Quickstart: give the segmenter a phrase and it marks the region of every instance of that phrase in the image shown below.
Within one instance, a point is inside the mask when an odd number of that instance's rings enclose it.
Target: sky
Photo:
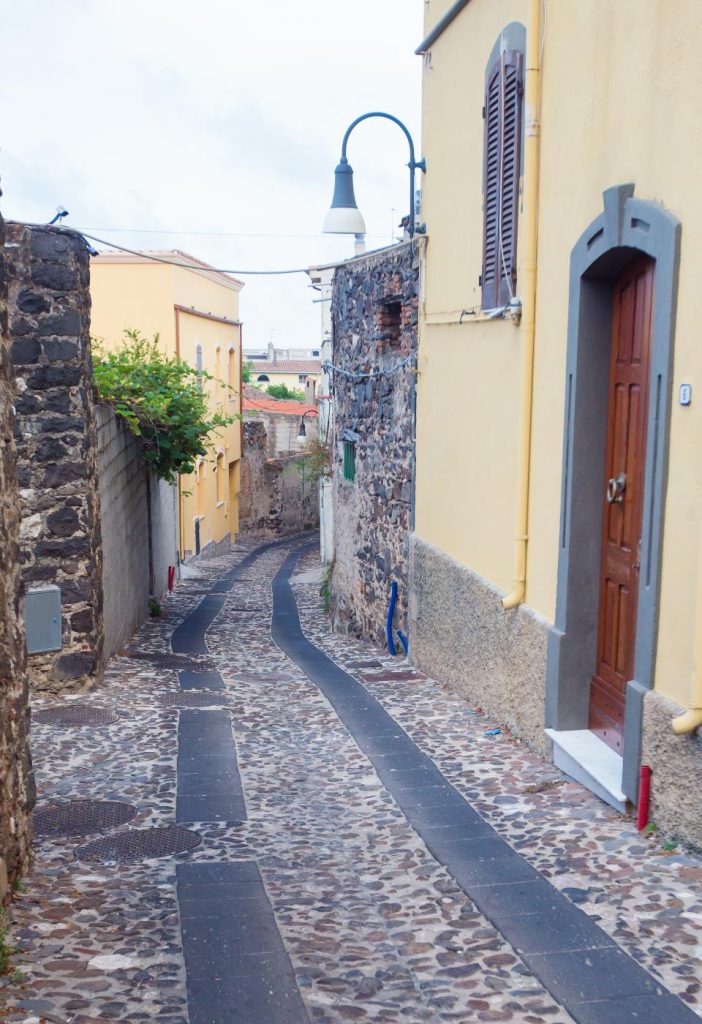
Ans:
[[[420,59],[412,52],[421,40],[424,0],[187,0],[0,0],[0,20],[3,52],[0,67],[0,159],[1,207],[5,219],[48,222],[60,204],[70,211],[66,225],[134,249],[182,249],[221,268],[238,271],[301,268],[352,256],[353,237],[321,235],[322,221],[331,201],[334,171],[346,126],[363,112],[382,109],[400,118],[409,128],[420,156]],[[408,145],[398,126],[376,117],[356,127],[347,146],[358,204],[366,220],[368,249],[389,244],[408,205]],[[318,347],[319,309],[307,275],[257,277],[240,274],[246,285],[239,296],[245,347]]]

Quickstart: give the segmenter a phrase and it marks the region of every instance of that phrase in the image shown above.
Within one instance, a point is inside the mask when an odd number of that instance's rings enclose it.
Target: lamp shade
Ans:
[[[346,158],[342,158],[335,170],[335,181],[334,192],[331,207],[326,215],[323,227],[323,233],[360,234],[365,234],[365,223],[356,203],[353,185],[353,171]]]

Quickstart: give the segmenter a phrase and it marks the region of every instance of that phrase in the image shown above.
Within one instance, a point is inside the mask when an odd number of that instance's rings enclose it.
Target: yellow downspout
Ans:
[[[525,84],[525,123],[523,213],[520,228],[522,235],[522,256],[519,277],[522,305],[521,333],[522,337],[521,400],[515,568],[514,590],[502,600],[503,609],[515,608],[525,600],[526,581],[532,427],[535,323],[539,178],[541,7],[542,0],[530,0],[530,14],[528,26]]]
[[[695,619],[697,630],[695,646],[695,660],[692,683],[689,710],[672,719],[672,729],[678,735],[688,734],[694,731],[702,725],[702,558],[701,556],[698,574],[698,582],[697,605]]]

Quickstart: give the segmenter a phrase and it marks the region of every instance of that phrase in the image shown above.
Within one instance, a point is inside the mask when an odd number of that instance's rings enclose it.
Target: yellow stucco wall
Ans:
[[[695,0],[679,0],[672,15],[664,0],[547,0],[543,53],[543,87],[536,342],[527,603],[552,622],[555,610],[560,500],[570,251],[584,229],[602,211],[602,192],[613,185],[634,181],[638,197],[662,203],[683,223],[674,362],[673,397],[663,559],[656,688],[682,704],[688,700],[696,625],[695,597],[702,516],[702,467],[698,454],[702,392],[688,409],[677,405],[677,387],[683,381],[702,388],[702,357],[695,320],[702,254],[695,242],[702,232],[702,202],[695,159],[702,141],[698,109],[702,93],[702,67],[697,46],[699,5]],[[511,20],[526,21],[526,3],[472,0],[433,47],[424,71],[423,149],[428,162],[423,201],[429,239],[421,332],[417,438],[417,533],[508,591],[513,573],[517,407],[521,338],[511,323],[431,324],[479,303],[482,218],[482,96],[485,65],[500,29]],[[439,16],[447,6],[434,0],[428,8]]]
[[[258,371],[254,368],[251,372],[251,378],[250,383],[262,389],[267,391],[270,384],[285,384],[288,388],[304,392],[305,390],[305,383],[299,381],[297,373],[283,373],[273,372],[269,370],[263,371]],[[317,373],[306,373],[307,378],[316,382],[318,388],[321,374]],[[269,383],[263,382],[258,382],[258,377],[262,372],[269,377]]]
[[[238,292],[213,276],[209,278],[200,271],[144,262],[112,262],[107,258],[96,257],[91,262],[91,333],[109,348],[119,344],[125,327],[136,328],[149,338],[158,332],[167,353],[176,354],[176,306],[184,307],[177,312],[180,357],[193,366],[197,366],[197,347],[201,346],[203,369],[226,385],[208,384],[211,407],[227,415],[240,415],[240,380],[241,327],[195,314],[206,314],[238,321],[239,314]],[[200,546],[238,534],[238,502],[230,484],[239,478],[233,467],[241,457],[241,429],[239,419],[212,435],[213,452],[200,466],[197,474],[181,477],[181,557],[195,551],[195,520],[200,520]],[[216,457],[222,455],[218,481]]]

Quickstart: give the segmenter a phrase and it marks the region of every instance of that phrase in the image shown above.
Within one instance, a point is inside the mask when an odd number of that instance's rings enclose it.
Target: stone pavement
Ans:
[[[487,735],[497,724],[406,664],[351,638],[332,635],[320,610],[317,554],[304,553],[291,580],[296,602],[287,607],[285,573],[276,581],[276,646],[271,637],[272,581],[299,540],[252,552],[249,546],[199,564],[197,577],[179,586],[160,620],[151,620],[111,664],[103,689],[60,701],[79,722],[97,711],[102,724],[76,726],[41,720],[50,702],[36,701],[33,733],[40,794],[36,870],[15,903],[11,941],[22,947],[0,992],[0,1020],[69,1023],[162,1021],[166,1024],[268,1024],[505,1021],[552,1024],[699,1020],[702,937],[702,860],[647,836],[507,734]],[[453,816],[475,830],[449,839],[440,816],[448,798]],[[572,978],[584,965],[602,973],[601,1001],[592,1002],[592,983]],[[491,869],[486,885],[464,868],[468,847]],[[496,882],[505,860],[535,880],[522,883]],[[420,770],[437,799],[408,798]],[[585,940],[548,927],[566,914]],[[320,651],[334,661],[315,683]],[[475,844],[487,841],[493,854],[486,860]],[[295,633],[298,608],[305,638]],[[348,694],[332,691],[348,679]],[[144,858],[152,841],[159,856]],[[362,733],[370,710],[374,727]]]

